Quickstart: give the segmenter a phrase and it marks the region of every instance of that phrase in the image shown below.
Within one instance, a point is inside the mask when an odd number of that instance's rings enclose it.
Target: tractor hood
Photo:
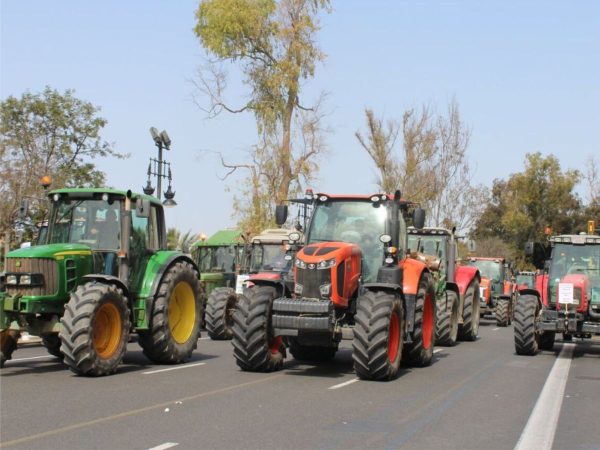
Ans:
[[[12,251],[7,254],[7,258],[47,258],[62,259],[62,257],[69,255],[91,255],[91,248],[82,244],[66,244],[62,243],[60,244],[54,244],[35,246]]]
[[[319,243],[314,243],[306,246],[297,253],[297,258],[308,264],[317,264],[322,261],[328,261],[332,259],[337,259],[341,261],[353,255],[361,256],[361,248],[356,244],[344,242],[321,242]]]

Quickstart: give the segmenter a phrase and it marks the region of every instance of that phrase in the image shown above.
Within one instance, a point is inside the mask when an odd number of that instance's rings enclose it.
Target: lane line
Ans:
[[[443,349],[439,348],[438,349],[434,349],[433,352],[435,354],[443,351]]]
[[[493,329],[492,330],[492,331],[496,331],[500,329],[501,328],[497,327]]]
[[[565,389],[573,355],[574,344],[564,344],[562,349],[555,362],[548,376],[532,412],[522,433],[515,447],[515,450],[523,450],[538,449],[542,450],[551,449],[553,442],[564,396]]]
[[[202,337],[198,339],[200,340],[208,340],[211,338],[207,336],[208,337]]]
[[[21,444],[48,437],[63,434],[67,432],[89,427],[123,418],[137,415],[143,413],[165,408],[179,402],[186,402],[200,399],[224,393],[241,388],[272,381],[274,379],[283,377],[285,374],[279,374],[260,378],[255,380],[210,391],[200,393],[177,399],[159,403],[91,420],[72,424],[63,427],[57,428],[4,442],[0,442],[0,448]]]
[[[41,356],[31,357],[12,359],[8,360],[5,364],[7,364],[11,362],[25,361],[39,359],[58,359],[57,357],[50,355],[45,355]]]
[[[189,364],[185,365],[181,365],[164,369],[159,369],[150,371],[142,372],[143,375],[160,373],[170,371],[182,369],[199,366],[205,365],[207,363],[202,362],[201,363]]]
[[[167,442],[155,447],[153,447],[147,450],[165,450],[176,446],[180,444],[176,443]]]
[[[341,388],[359,381],[358,377],[354,379],[329,387],[328,389],[333,390]]]

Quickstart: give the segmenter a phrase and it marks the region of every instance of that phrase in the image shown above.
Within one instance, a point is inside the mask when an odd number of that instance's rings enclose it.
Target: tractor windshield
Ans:
[[[93,249],[102,250],[118,250],[120,245],[120,216],[119,203],[115,202],[111,204],[102,200],[66,200],[54,205],[51,217],[51,224],[47,243],[81,243],[89,246]]]
[[[275,271],[280,272],[289,271],[291,267],[291,261],[286,261],[284,257],[286,253],[286,244],[278,243],[264,243],[260,244],[254,244],[252,254],[250,271],[256,273],[266,271]]]
[[[578,245],[557,243],[552,250],[551,263],[549,271],[549,285],[551,298],[555,298],[555,292],[558,284],[564,278],[569,275],[585,275],[589,281],[589,287],[596,295],[600,302],[600,245],[594,244]],[[592,292],[587,293],[593,296]]]
[[[533,289],[535,286],[535,275],[533,274],[518,274],[516,277],[516,284],[520,286],[526,286],[529,288]]]
[[[445,261],[445,252],[444,237],[433,235],[423,235],[409,234],[408,239],[408,248],[412,251],[416,251],[428,255],[435,256]]]
[[[386,228],[387,210],[382,204],[368,201],[338,200],[334,200],[320,204],[314,210],[308,237],[307,244],[328,241],[340,241],[358,244],[361,248],[364,254],[377,254],[380,258],[383,249],[379,237],[387,232]]]
[[[473,266],[478,268],[482,276],[488,278],[493,282],[500,282],[502,279],[502,265],[501,261],[497,260],[469,260],[467,265]]]

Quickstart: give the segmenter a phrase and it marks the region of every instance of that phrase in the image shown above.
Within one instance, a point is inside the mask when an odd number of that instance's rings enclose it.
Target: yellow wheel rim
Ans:
[[[169,327],[174,340],[180,344],[185,343],[191,336],[194,330],[194,326],[196,321],[196,305],[194,293],[190,285],[186,282],[179,282],[172,291],[169,301],[168,310],[168,315]]]
[[[121,341],[122,329],[122,323],[121,316],[117,307],[111,303],[106,303],[101,306],[97,312],[93,329],[93,345],[100,358],[105,359],[112,357],[118,348]]]

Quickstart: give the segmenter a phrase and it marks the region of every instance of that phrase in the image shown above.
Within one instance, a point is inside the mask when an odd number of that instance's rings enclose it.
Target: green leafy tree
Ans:
[[[543,242],[548,232],[553,234],[576,233],[583,230],[582,202],[574,191],[575,187],[580,179],[580,173],[576,170],[562,170],[558,160],[554,155],[543,156],[539,153],[526,154],[523,171],[513,174],[506,180],[494,180],[491,200],[477,223],[474,233],[475,237],[498,237],[510,245],[516,255],[521,255],[525,244],[529,240]]]
[[[232,113],[252,112],[255,116],[260,142],[251,152],[251,162],[246,164],[223,164],[230,169],[228,175],[239,169],[249,170],[240,196],[236,198],[234,206],[243,228],[256,232],[271,222],[273,206],[299,191],[302,185],[314,176],[318,170],[317,159],[324,148],[320,97],[311,107],[301,104],[302,82],[313,77],[317,63],[325,58],[314,40],[319,27],[317,16],[320,10],[329,10],[329,0],[202,0],[196,13],[197,23],[194,31],[209,55],[216,57],[216,61],[200,69],[196,85],[203,99],[196,102],[211,118],[223,111]],[[244,83],[249,89],[248,101],[234,108],[223,99],[227,78],[223,68],[226,63],[235,66],[241,71]]]
[[[105,174],[96,168],[93,159],[103,157],[126,157],[113,149],[113,145],[102,139],[100,133],[107,123],[105,119],[99,116],[99,108],[89,102],[76,98],[72,89],[62,93],[47,86],[42,93],[25,92],[19,99],[11,95],[0,103],[0,230],[8,244],[22,200],[28,200],[30,206],[28,214],[31,220],[39,220],[45,213],[44,189],[39,182],[40,177],[47,175],[53,179],[52,187],[102,186],[105,180]]]

